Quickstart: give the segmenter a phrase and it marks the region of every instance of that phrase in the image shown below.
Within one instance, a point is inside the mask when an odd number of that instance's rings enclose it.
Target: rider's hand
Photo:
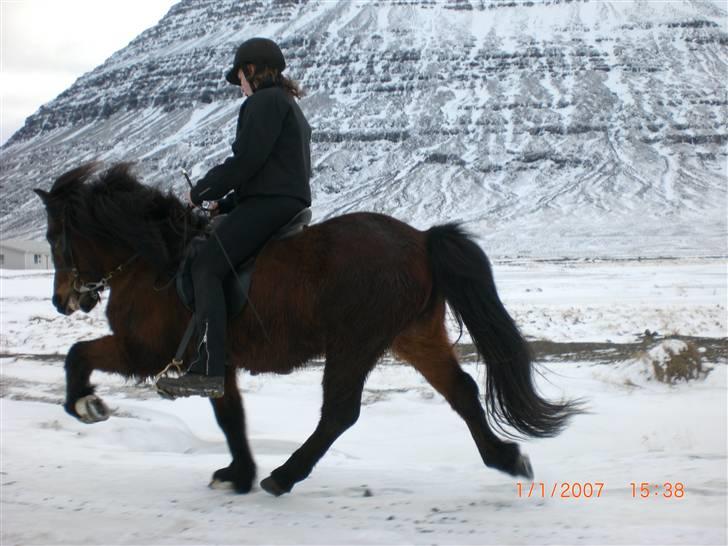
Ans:
[[[219,201],[207,201],[202,203],[204,204],[199,207],[208,212],[211,216],[215,216],[220,213],[219,208]],[[187,201],[192,207],[196,208],[199,206],[192,202],[191,193],[189,191],[184,195]]]
[[[186,192],[185,196],[187,203],[193,207],[197,207],[197,205],[192,202],[191,196],[191,192],[187,191],[189,192]]]
[[[220,214],[219,207],[219,202],[217,201],[210,201],[212,202],[207,202],[205,209],[209,212],[212,217],[214,217]]]

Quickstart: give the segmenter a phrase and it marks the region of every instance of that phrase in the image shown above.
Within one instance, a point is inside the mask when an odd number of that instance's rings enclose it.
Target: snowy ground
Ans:
[[[522,483],[520,497],[517,481],[484,467],[464,424],[411,368],[391,363],[377,368],[368,381],[360,421],[338,441],[309,477],[288,495],[277,499],[257,489],[247,497],[205,487],[213,470],[228,464],[227,447],[206,400],[196,399],[167,402],[156,397],[147,386],[137,386],[114,376],[94,375],[100,393],[115,412],[110,421],[86,426],[66,415],[60,406],[64,389],[62,356],[73,341],[105,333],[103,311],[61,318],[50,305],[51,277],[45,273],[0,271],[1,397],[0,544],[43,544],[726,544],[728,369],[725,360],[706,363],[713,368],[707,379],[673,387],[647,380],[640,360],[603,364],[550,361],[540,385],[549,396],[587,397],[592,413],[578,417],[559,438],[522,443],[534,466],[536,485]],[[726,263],[717,261],[573,264],[500,264],[495,267],[497,283],[505,301],[529,337],[559,341],[631,341],[644,330],[703,337],[726,337]],[[316,366],[285,377],[241,375],[251,440],[261,478],[283,462],[314,429],[320,404],[321,369]],[[684,485],[684,496],[666,498],[663,490],[651,489],[648,498],[639,498],[639,483]],[[590,498],[561,498],[561,491],[576,483],[594,491]],[[465,368],[482,383],[483,366],[469,362]]]

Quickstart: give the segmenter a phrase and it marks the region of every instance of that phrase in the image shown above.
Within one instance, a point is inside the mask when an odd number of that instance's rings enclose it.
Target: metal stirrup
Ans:
[[[172,368],[176,368],[177,373],[181,374],[185,371],[183,367],[183,356],[191,339],[195,329],[195,315],[193,314],[189,322],[179,346],[175,355],[171,362],[158,374],[154,377],[154,384]]]

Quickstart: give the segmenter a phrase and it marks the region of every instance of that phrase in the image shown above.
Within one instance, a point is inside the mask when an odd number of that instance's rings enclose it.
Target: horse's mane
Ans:
[[[55,182],[49,196],[54,201],[62,201],[68,228],[77,234],[89,238],[96,238],[115,244],[122,243],[137,253],[159,272],[168,272],[178,264],[187,243],[191,237],[202,231],[207,223],[205,218],[191,213],[171,192],[164,194],[159,190],[140,183],[131,171],[131,163],[118,163],[105,170],[95,161],[80,166],[61,175]]]

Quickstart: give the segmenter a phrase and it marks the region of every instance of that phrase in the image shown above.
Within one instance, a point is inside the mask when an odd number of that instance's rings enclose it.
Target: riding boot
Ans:
[[[241,263],[258,251],[273,234],[303,208],[304,203],[296,198],[284,196],[253,196],[243,200],[215,226],[213,235],[201,245],[191,265],[198,329],[202,336],[198,344],[200,362],[178,379],[162,378],[157,383],[157,388],[168,393],[173,397],[197,395],[214,397],[223,395],[225,370],[227,313],[223,282],[230,274],[235,264]]]

